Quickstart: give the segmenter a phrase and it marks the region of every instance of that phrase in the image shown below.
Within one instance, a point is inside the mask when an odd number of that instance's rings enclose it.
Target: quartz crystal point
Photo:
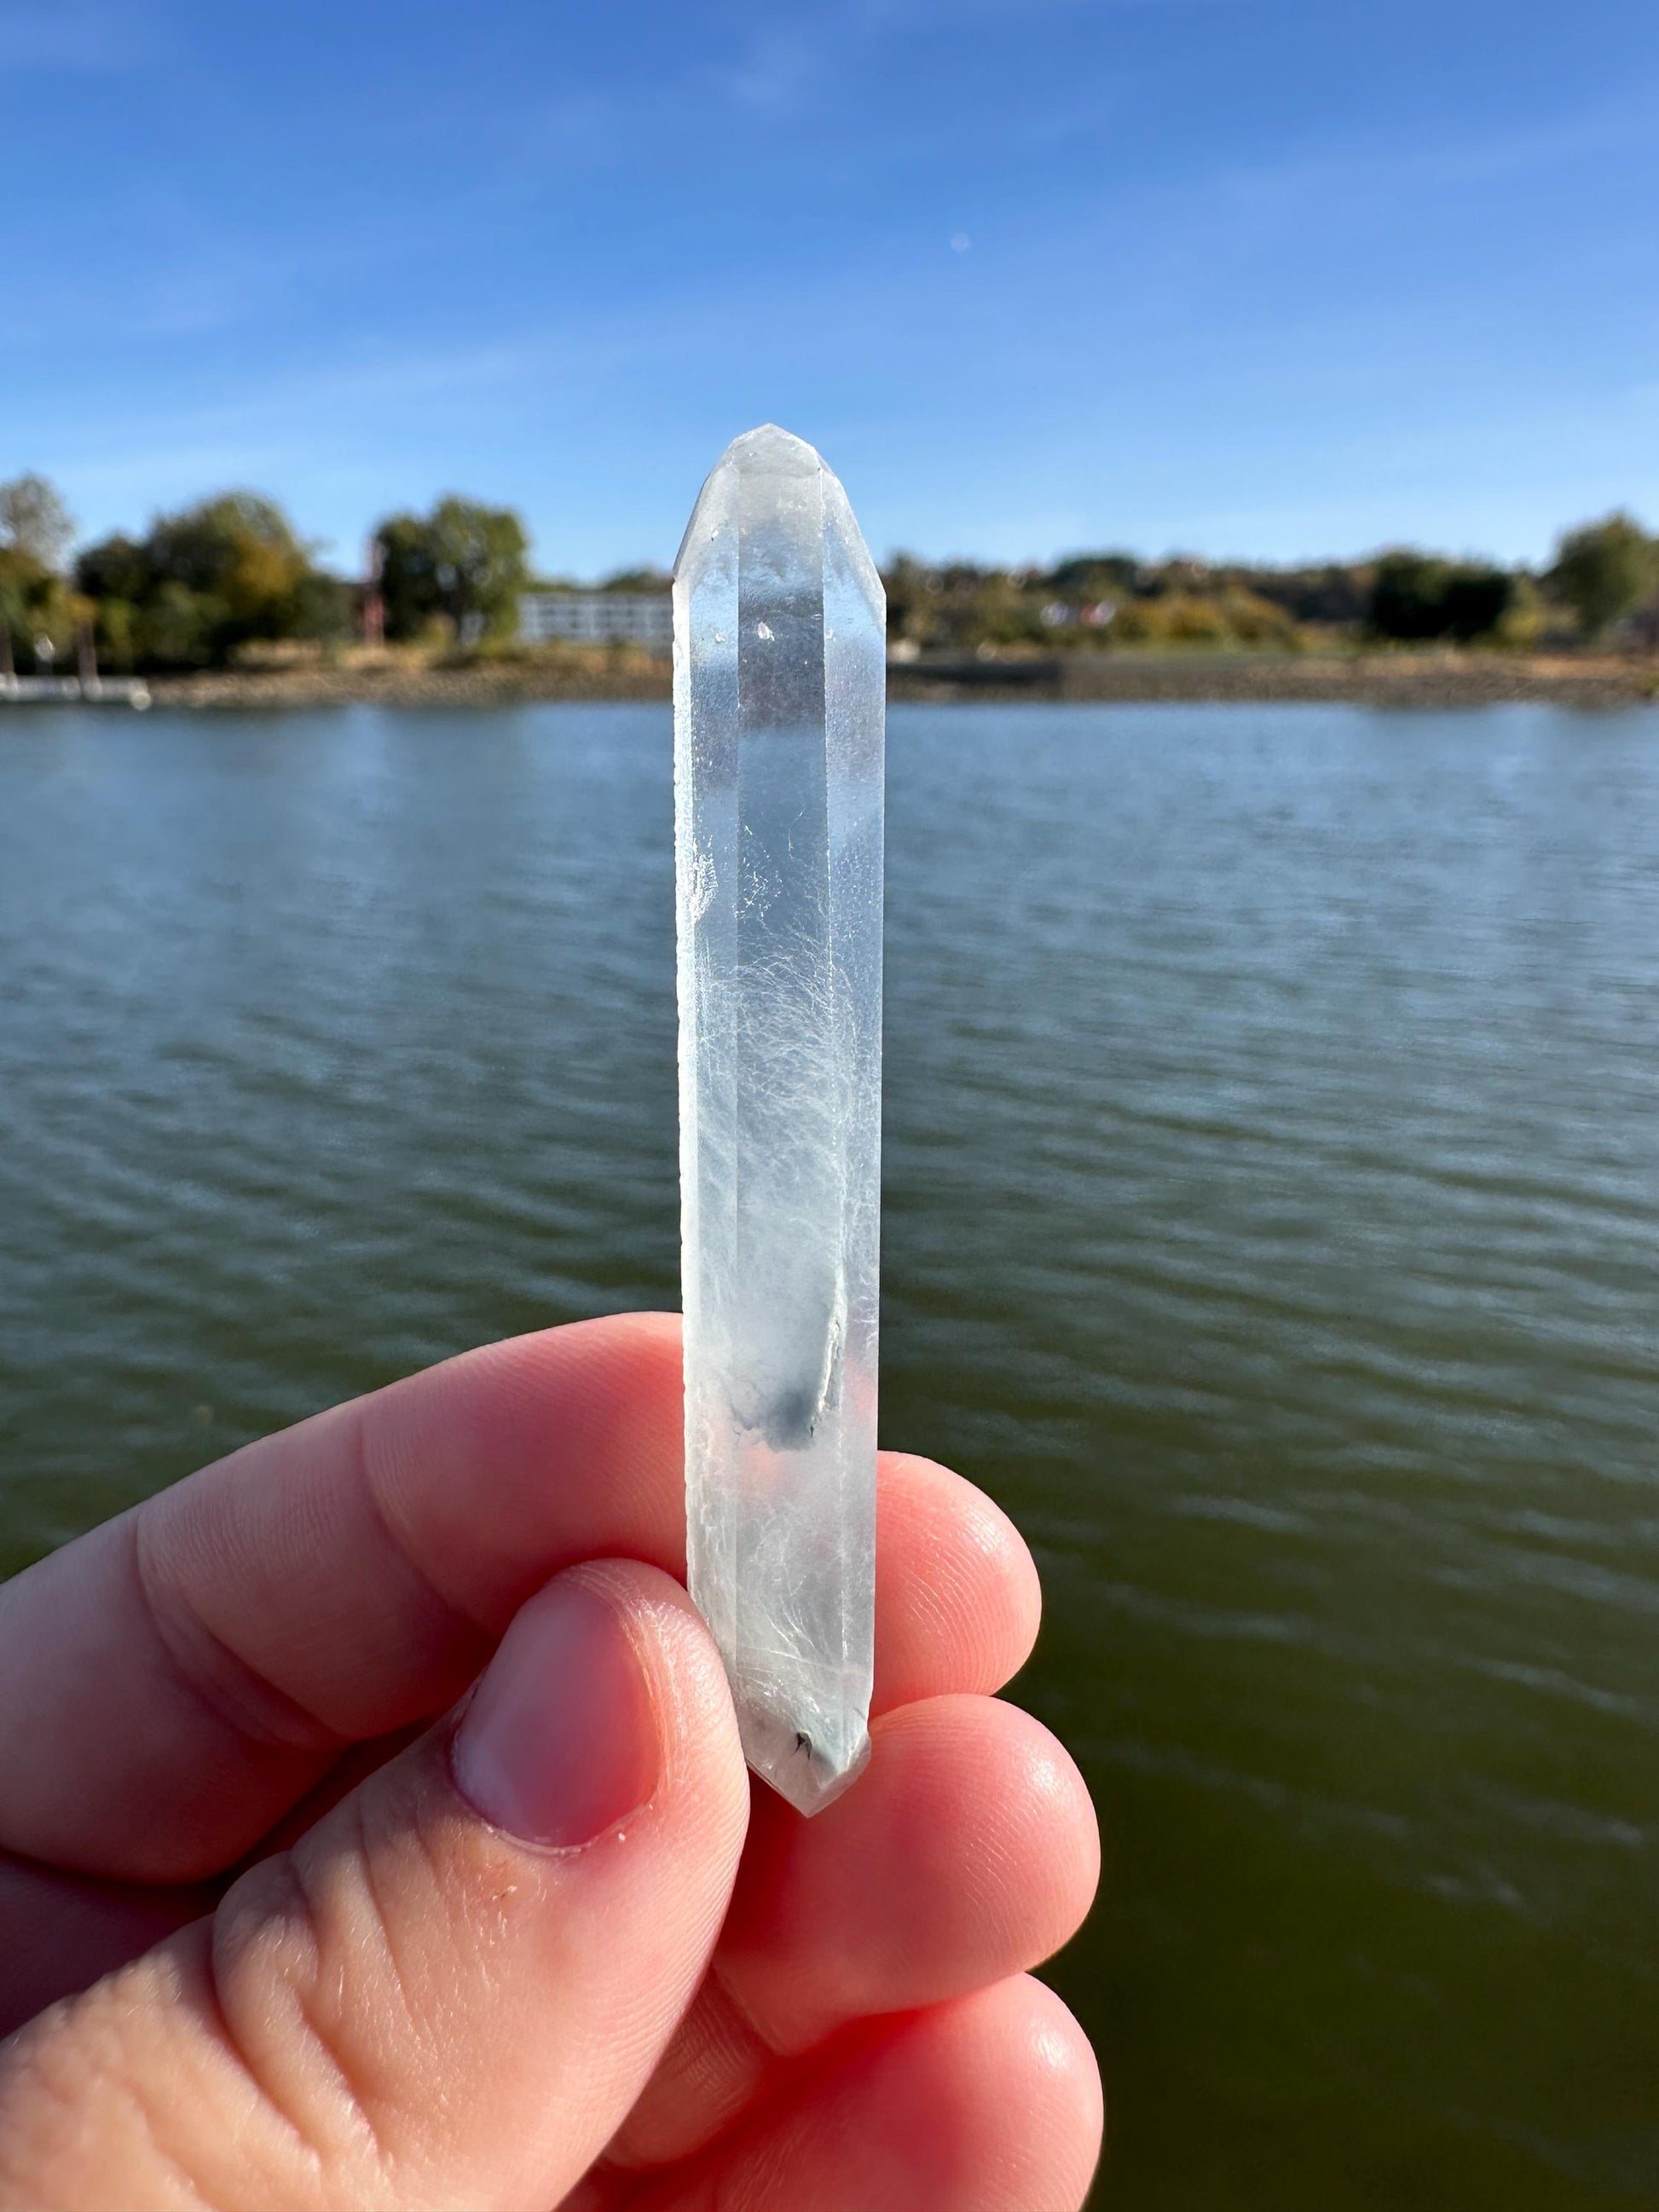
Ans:
[[[872,1645],[878,1323],[884,593],[840,483],[808,444],[770,425],[736,439],[708,478],[687,528],[675,577],[675,762],[689,1586],[724,1656],[749,1764],[803,1813],[814,1813],[846,1787],[867,1758]]]

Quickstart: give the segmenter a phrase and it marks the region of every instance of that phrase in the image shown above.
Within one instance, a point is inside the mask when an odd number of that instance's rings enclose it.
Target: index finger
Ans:
[[[586,1558],[634,1557],[683,1577],[684,1535],[678,1322],[672,1316],[624,1316],[582,1323],[483,1348],[250,1446],[74,1543],[0,1590],[0,1848],[122,1880],[185,1881],[215,1872],[250,1847],[352,1745],[442,1711],[477,1674],[518,1607],[554,1574]],[[1019,1538],[988,1500],[942,1469],[884,1455],[877,1670],[905,1697],[997,1686],[1024,1657],[1036,1626],[1036,1577]]]

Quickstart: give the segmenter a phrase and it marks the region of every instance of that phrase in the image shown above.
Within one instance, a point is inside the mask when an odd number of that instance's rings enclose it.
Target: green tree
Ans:
[[[1365,565],[1328,562],[1302,568],[1278,569],[1243,566],[1224,571],[1229,584],[1277,605],[1297,623],[1316,623],[1334,628],[1356,626],[1366,621],[1375,578]]]
[[[529,581],[527,536],[517,514],[450,494],[439,500],[427,517],[399,514],[381,522],[375,533],[382,550],[382,588],[388,638],[408,639],[418,636],[437,614],[447,617],[462,641],[471,635],[510,634],[516,625],[518,598]]]
[[[380,550],[380,587],[385,613],[385,632],[389,641],[407,641],[418,637],[440,611],[435,566],[427,522],[412,514],[401,514],[382,520],[374,533]]]
[[[1635,609],[1659,586],[1659,547],[1628,514],[1620,512],[1569,532],[1559,542],[1548,582],[1571,609],[1586,636],[1593,641]]]
[[[0,675],[9,676],[15,672],[26,631],[26,599],[21,577],[14,573],[10,562],[3,552],[0,552]]]
[[[100,665],[106,671],[123,672],[132,671],[139,658],[142,647],[138,609],[127,599],[110,597],[92,600],[94,639]]]
[[[117,533],[84,550],[76,564],[76,580],[78,589],[94,599],[121,599],[136,603],[144,597],[152,576],[147,545],[125,534]]]
[[[153,580],[146,545],[127,535],[119,532],[84,550],[76,565],[76,588],[93,603],[94,641],[100,665],[112,671],[131,671],[144,657],[147,641],[141,605],[149,595]]]
[[[119,533],[85,550],[76,566],[76,587],[93,603],[99,647],[112,665],[201,666],[224,663],[249,641],[332,635],[344,626],[347,611],[344,586],[317,569],[280,507],[257,494],[231,491],[158,519],[143,541]]]
[[[1455,565],[1447,578],[1443,600],[1446,634],[1459,642],[1467,642],[1497,633],[1507,617],[1516,599],[1516,580],[1508,571],[1477,563]]]
[[[312,568],[306,550],[276,503],[253,493],[230,491],[157,521],[148,541],[148,559],[156,582],[176,584],[204,602],[216,658],[227,657],[235,645],[256,639],[275,639],[295,635],[296,593]]]
[[[938,594],[935,579],[926,565],[915,556],[902,551],[894,556],[882,574],[886,595],[887,628],[890,637],[918,645],[929,641],[937,607]]]
[[[1134,590],[1146,566],[1137,556],[1125,551],[1105,551],[1070,556],[1048,572],[1042,580],[1046,592],[1064,600],[1088,601],[1116,600]]]
[[[354,624],[354,600],[351,588],[338,577],[316,568],[308,568],[294,588],[289,605],[289,635],[296,639],[321,642],[339,641],[351,634]]]
[[[441,605],[463,636],[470,623],[477,623],[480,635],[511,631],[516,628],[518,598],[529,580],[527,537],[520,517],[511,509],[492,507],[452,495],[440,500],[430,518]]]
[[[1531,650],[1537,647],[1547,626],[1548,617],[1543,598],[1533,576],[1519,573],[1515,579],[1509,605],[1493,635],[1495,641],[1512,650]]]
[[[0,625],[5,631],[8,649],[0,651],[0,668],[38,665],[37,641],[46,637],[60,653],[72,642],[75,623],[64,579],[31,554],[8,544],[0,544]]]
[[[214,595],[195,591],[174,578],[164,577],[156,583],[139,611],[137,629],[143,660],[165,667],[198,667],[221,664],[229,655],[226,638],[228,611]]]
[[[59,495],[47,479],[36,474],[26,474],[0,485],[0,546],[33,560],[46,570],[59,570],[75,533],[76,526]]]
[[[1407,642],[1449,638],[1464,643],[1498,629],[1510,607],[1516,581],[1507,571],[1476,563],[1457,563],[1404,548],[1384,555],[1377,562],[1369,610],[1370,625],[1379,635]]]
[[[600,589],[608,592],[638,593],[669,593],[672,586],[672,574],[651,566],[640,566],[615,572],[604,578]]]

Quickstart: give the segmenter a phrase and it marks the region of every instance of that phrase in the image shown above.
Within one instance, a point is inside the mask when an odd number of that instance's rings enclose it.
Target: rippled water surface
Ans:
[[[1088,1769],[1109,1835],[1105,1901],[1054,1975],[1102,2045],[1117,2136],[1105,2201],[1183,2212],[1622,2207],[1659,2197],[1659,714],[1388,714],[1326,708],[896,711],[891,729],[884,1434],[956,1462],[1009,1505],[1040,1553],[1050,1600],[1042,1646],[1017,1692],[1058,1728]],[[659,709],[541,708],[479,717],[352,713],[260,719],[9,713],[0,725],[0,1538],[12,1565],[247,1437],[475,1341],[677,1292],[668,718]]]

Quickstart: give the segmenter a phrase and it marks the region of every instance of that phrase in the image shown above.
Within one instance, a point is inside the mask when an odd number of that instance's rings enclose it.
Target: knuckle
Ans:
[[[216,1919],[210,1958],[215,1998],[225,2038],[267,2106],[278,2115],[298,2148],[331,2166],[379,2167],[385,2155],[364,2063],[371,2056],[361,2023],[374,2020],[382,2038],[396,2039],[401,2009],[399,1983],[368,1885],[352,1879],[343,1855],[324,1869],[307,1865],[304,1854],[283,1851],[250,1870],[227,1896]]]
[[[370,2179],[395,2203],[427,2163],[435,2124],[451,2101],[466,2021],[489,2017],[531,1902],[524,1869],[470,1822],[459,1822],[423,1760],[398,1785],[353,1793],[294,1848],[249,1870],[222,1904],[216,1924],[212,1976],[225,2033],[266,2101],[282,2116],[297,2142],[333,2172]]]
[[[216,2078],[212,2050],[189,2034],[187,2010],[158,2033],[155,2002],[191,1985],[190,1966],[168,1947],[40,2014],[12,2040],[0,2071],[0,2207],[7,2212],[47,2204],[90,2204],[107,2200],[112,2176],[118,2176],[125,2200],[192,2212],[219,2202],[213,2128],[235,2108],[234,2087]],[[264,2169],[265,2147],[251,2130],[242,2143],[250,2174]]]

